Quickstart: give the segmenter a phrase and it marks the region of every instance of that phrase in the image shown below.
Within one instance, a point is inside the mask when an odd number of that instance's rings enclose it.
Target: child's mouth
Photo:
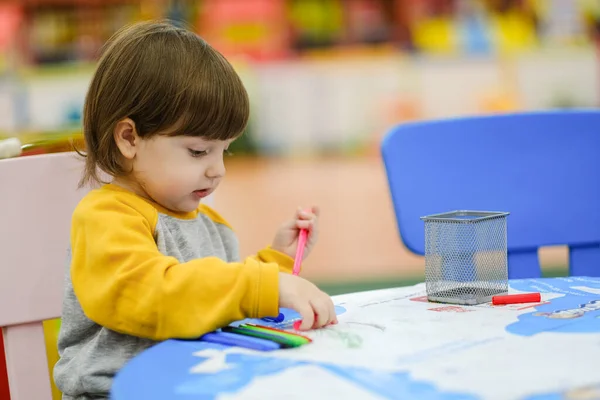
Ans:
[[[203,189],[199,190],[195,190],[193,193],[196,197],[201,198],[207,197],[211,192],[211,189]]]

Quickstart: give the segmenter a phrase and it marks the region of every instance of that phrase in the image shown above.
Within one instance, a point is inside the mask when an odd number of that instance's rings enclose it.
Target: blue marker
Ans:
[[[276,317],[265,317],[261,319],[265,321],[268,322],[273,322],[278,323],[284,321],[285,317],[283,313],[278,313],[280,314]]]
[[[281,348],[280,344],[272,341],[228,332],[211,332],[200,337],[200,340],[224,345],[242,347],[262,351],[267,351],[276,350]]]

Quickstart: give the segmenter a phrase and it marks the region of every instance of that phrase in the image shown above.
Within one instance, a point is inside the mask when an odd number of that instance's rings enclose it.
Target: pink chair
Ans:
[[[61,317],[63,286],[71,216],[75,206],[87,191],[76,187],[84,164],[76,153],[58,153],[0,160],[0,326],[3,332],[11,400],[50,400],[52,395],[46,353],[42,321]]]

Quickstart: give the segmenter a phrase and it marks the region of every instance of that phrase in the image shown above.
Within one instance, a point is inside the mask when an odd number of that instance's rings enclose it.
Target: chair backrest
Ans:
[[[87,191],[76,189],[83,165],[76,153],[59,153],[0,160],[0,325],[3,331],[11,400],[27,400],[31,399],[50,400],[52,395],[42,325],[41,321],[60,317],[71,215],[76,205]]]
[[[471,117],[403,124],[392,129],[383,140],[382,153],[400,236],[405,245],[416,254],[424,255],[424,224],[418,217],[454,210],[508,211],[507,228],[509,271],[509,278],[537,277],[541,275],[537,253],[539,246],[568,245],[570,252],[570,275],[600,276],[600,110],[572,110]]]

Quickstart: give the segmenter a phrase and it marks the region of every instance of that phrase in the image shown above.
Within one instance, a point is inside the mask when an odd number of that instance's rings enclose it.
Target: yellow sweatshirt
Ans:
[[[278,275],[280,271],[290,273],[293,266],[293,258],[269,248],[263,249],[254,256],[239,261],[237,239],[230,225],[212,209],[204,205],[189,213],[174,213],[117,186],[110,184],[91,192],[77,206],[72,219],[70,257],[66,281],[61,330],[58,345],[60,358],[55,368],[55,381],[63,393],[74,398],[88,394],[108,393],[113,375],[126,361],[157,341],[173,338],[194,338],[240,319],[278,315]]]

